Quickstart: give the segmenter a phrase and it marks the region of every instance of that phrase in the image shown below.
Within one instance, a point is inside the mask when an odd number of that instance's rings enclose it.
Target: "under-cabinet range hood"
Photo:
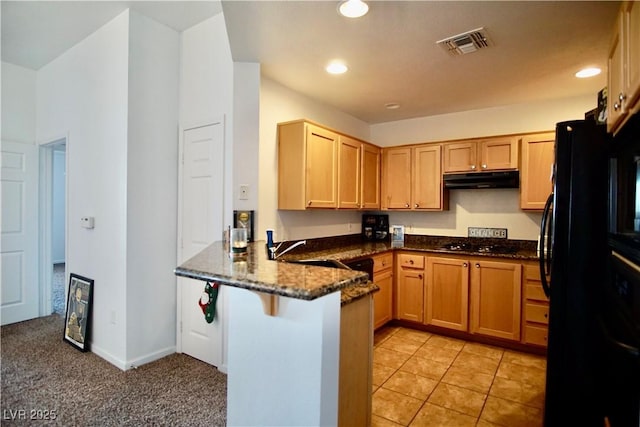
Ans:
[[[501,171],[499,172],[478,172],[455,174],[443,174],[444,187],[450,189],[471,189],[494,188],[519,188],[519,171]]]

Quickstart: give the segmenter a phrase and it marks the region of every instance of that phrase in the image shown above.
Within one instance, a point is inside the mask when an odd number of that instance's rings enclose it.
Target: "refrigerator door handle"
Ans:
[[[548,198],[545,204],[542,217],[541,224],[539,242],[540,249],[539,260],[540,272],[542,285],[544,292],[547,297],[550,297],[550,288],[546,278],[550,272],[551,254],[551,238],[550,233],[547,235],[547,228],[549,221],[549,216],[551,212],[551,205],[553,201],[553,192]],[[545,233],[547,238],[545,242]]]

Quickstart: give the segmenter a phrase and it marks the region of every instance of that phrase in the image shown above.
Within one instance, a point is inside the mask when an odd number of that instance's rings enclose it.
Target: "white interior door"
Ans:
[[[223,222],[224,128],[222,121],[211,125],[185,130],[183,134],[183,161],[181,175],[181,213],[180,217],[181,247],[178,248],[179,262],[183,262],[196,254],[211,243],[222,238]],[[223,331],[224,321],[220,319],[225,315],[222,304],[224,300],[221,289],[219,294],[215,320],[211,323],[207,323],[198,302],[204,289],[204,282],[178,277],[179,297],[181,307],[179,333],[182,352],[218,367],[223,363]]]
[[[1,151],[1,248],[1,324],[4,325],[39,317],[38,246],[38,150],[35,144],[26,144],[3,141]]]

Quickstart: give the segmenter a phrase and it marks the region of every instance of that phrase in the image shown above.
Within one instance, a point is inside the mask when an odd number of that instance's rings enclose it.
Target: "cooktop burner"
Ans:
[[[483,253],[491,253],[510,254],[514,253],[518,250],[510,246],[504,245],[481,245],[462,242],[460,243],[447,243],[440,247],[444,250],[455,251],[476,252]]]

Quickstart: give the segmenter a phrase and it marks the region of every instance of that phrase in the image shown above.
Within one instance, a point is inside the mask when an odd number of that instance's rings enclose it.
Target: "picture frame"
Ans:
[[[234,224],[232,228],[247,228],[247,242],[254,242],[254,210],[234,210],[234,217],[233,222]]]
[[[88,351],[88,344],[90,333],[91,319],[92,299],[94,280],[72,273],[69,279],[65,317],[63,340],[83,352]]]
[[[401,247],[404,245],[404,241],[405,227],[402,225],[392,225],[391,228],[391,239],[392,247]]]

